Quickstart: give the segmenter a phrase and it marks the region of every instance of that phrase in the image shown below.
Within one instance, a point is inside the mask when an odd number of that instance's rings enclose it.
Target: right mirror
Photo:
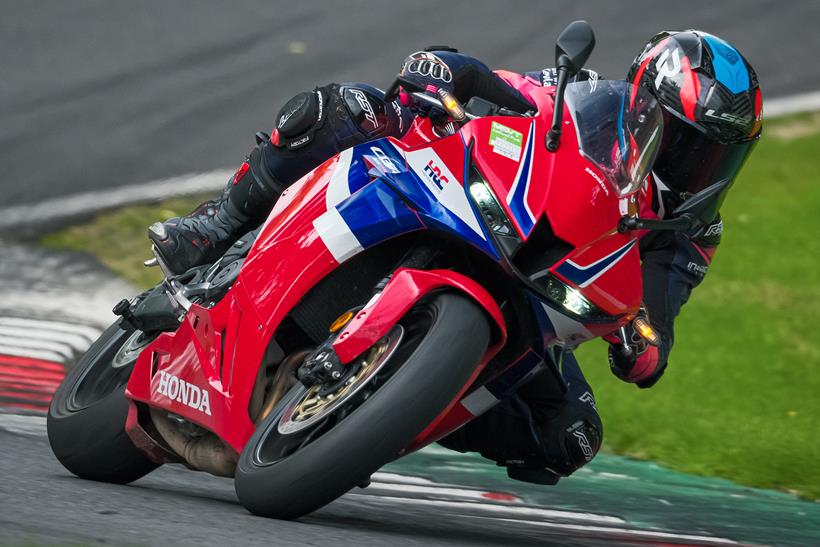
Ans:
[[[729,179],[723,179],[707,187],[688,198],[673,211],[673,217],[679,217],[687,213],[705,224],[712,222],[716,217],[728,190],[733,182]]]
[[[556,43],[556,68],[565,68],[573,74],[579,72],[588,59],[595,45],[595,37],[591,26],[585,20],[579,20],[571,23],[561,32]]]

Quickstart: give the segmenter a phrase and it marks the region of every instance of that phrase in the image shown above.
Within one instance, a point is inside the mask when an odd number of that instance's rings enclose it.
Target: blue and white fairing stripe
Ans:
[[[466,172],[457,179],[431,147],[404,153],[386,139],[382,139],[357,146],[342,153],[329,182],[326,194],[328,211],[314,222],[314,227],[333,255],[340,262],[371,246],[401,234],[427,226],[449,232],[480,248],[492,256],[498,256],[489,240],[467,195],[467,189],[459,183],[459,178],[466,180]],[[426,167],[431,162],[441,175],[438,181],[434,181]]]
[[[515,177],[514,182],[507,197],[507,202],[516,221],[525,236],[529,235],[533,228],[535,223],[535,217],[529,207],[527,200],[531,182],[532,175],[535,126],[534,120],[530,127],[524,152],[519,163],[518,170]]]
[[[586,287],[610,269],[630,251],[637,241],[633,240],[608,255],[586,266],[582,266],[571,260],[567,260],[558,266],[555,271],[569,281],[580,287]]]

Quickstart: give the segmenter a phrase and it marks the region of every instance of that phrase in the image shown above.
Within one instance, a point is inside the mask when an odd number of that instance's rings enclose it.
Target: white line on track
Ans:
[[[22,344],[26,342],[39,343],[46,342],[59,345],[61,347],[68,350],[70,354],[76,351],[85,351],[89,346],[91,341],[84,336],[57,331],[51,331],[36,329],[32,329],[17,327],[10,327],[0,324],[0,340],[4,340]]]
[[[490,501],[487,496],[485,491],[465,488],[449,487],[413,484],[401,484],[389,482],[382,482],[374,480],[367,489],[377,492],[379,496],[388,494],[407,495],[414,495],[440,497],[448,499],[456,499],[466,501],[477,501],[486,502]],[[517,498],[516,501],[505,503],[521,503]]]
[[[625,524],[624,520],[618,517],[591,513],[546,509],[528,506],[507,505],[490,502],[486,499],[481,502],[447,499],[449,500],[390,496],[353,493],[347,495],[363,497],[377,497],[380,502],[411,503],[411,504],[431,506],[441,509],[449,509],[468,510],[481,513],[498,518],[509,517],[513,520],[535,519],[548,519],[570,521],[593,522],[603,524]]]
[[[717,537],[654,531],[626,528],[596,526],[538,521],[527,521],[527,523],[540,527],[558,530],[582,532],[586,534],[595,533],[613,538],[628,540],[659,541],[678,541],[695,542],[699,545],[707,545],[719,547],[736,547],[742,544],[732,540]],[[517,519],[490,517],[494,520],[511,523],[521,522]],[[488,518],[479,516],[463,515],[467,518]]]
[[[764,117],[773,117],[817,110],[820,110],[820,91],[805,93],[767,100],[765,98],[763,109]]]
[[[103,332],[97,328],[89,326],[56,321],[11,317],[0,317],[0,326],[16,327],[30,329],[34,331],[57,332],[73,334],[81,336],[87,340],[89,344],[95,340]]]
[[[63,356],[58,353],[52,351],[29,348],[21,348],[16,346],[4,344],[1,340],[0,343],[0,355],[6,355],[20,357],[25,357],[58,363],[64,362]]]
[[[4,430],[9,432],[23,435],[40,437],[46,435],[46,418],[42,416],[22,415],[0,413],[0,430]]]
[[[0,230],[30,226],[45,222],[63,220],[135,202],[157,200],[169,197],[215,191],[223,188],[234,171],[230,169],[221,169],[208,172],[187,174],[140,184],[131,185],[105,190],[84,193],[43,201],[35,204],[14,206],[0,209]],[[820,92],[809,92],[764,100],[764,115],[771,117],[815,110],[820,110]]]
[[[31,350],[40,351],[44,350],[53,352],[61,356],[61,362],[72,358],[75,354],[75,350],[68,345],[53,341],[37,339],[25,339],[17,338],[9,340],[2,337],[2,333],[0,333],[0,344],[6,347],[11,348],[21,353]]]
[[[125,186],[108,190],[96,191],[42,201],[35,204],[14,206],[0,209],[0,230],[34,225],[45,222],[66,219],[136,202],[163,199],[169,197],[215,191],[224,187],[233,172],[232,170],[217,170],[209,172],[185,175],[163,179],[147,183]]]

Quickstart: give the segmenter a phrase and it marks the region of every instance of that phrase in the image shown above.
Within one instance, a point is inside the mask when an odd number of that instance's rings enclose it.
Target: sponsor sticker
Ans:
[[[493,152],[508,158],[514,161],[518,161],[521,155],[523,140],[523,133],[496,122],[492,122],[489,144],[493,147]]]

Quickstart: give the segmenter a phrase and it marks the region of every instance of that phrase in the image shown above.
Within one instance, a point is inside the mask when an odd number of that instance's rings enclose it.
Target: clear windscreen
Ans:
[[[663,124],[662,108],[648,91],[621,80],[593,80],[571,83],[566,87],[565,102],[575,124],[581,153],[602,171],[619,196],[626,196],[639,189],[652,167],[662,138]]]

